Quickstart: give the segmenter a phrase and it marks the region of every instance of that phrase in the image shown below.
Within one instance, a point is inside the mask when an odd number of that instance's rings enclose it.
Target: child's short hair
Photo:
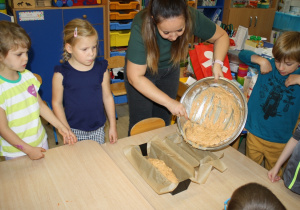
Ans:
[[[236,189],[233,193],[228,205],[228,210],[241,210],[245,209],[266,210],[283,210],[287,209],[284,206],[276,196],[267,188],[266,187],[256,183],[249,183],[247,184],[242,186]]]
[[[94,35],[98,36],[98,34],[94,27],[89,22],[89,21],[81,19],[74,19],[65,25],[63,33],[63,42],[64,46],[63,59],[66,61],[70,59],[71,55],[67,52],[65,48],[65,44],[69,43],[72,47],[76,43],[77,37],[81,37],[94,36]]]
[[[22,27],[15,23],[7,21],[0,21],[0,54],[1,56],[6,57],[8,53],[8,51],[12,49],[16,49],[19,47],[23,47],[29,49],[31,46],[31,40],[30,38],[26,32]]]
[[[287,59],[296,61],[300,63],[300,32],[292,31],[288,31],[290,32],[285,32],[281,35],[280,36],[275,43],[272,51],[274,58],[279,61],[284,61]]]

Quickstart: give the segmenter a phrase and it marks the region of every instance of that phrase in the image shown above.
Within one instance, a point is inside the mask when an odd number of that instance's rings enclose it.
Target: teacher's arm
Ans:
[[[220,27],[217,24],[216,26],[216,30],[213,36],[208,40],[207,41],[214,44],[214,51],[213,55],[214,61],[219,60],[223,62],[227,54],[229,47],[229,39],[228,35],[225,30],[224,30]],[[223,74],[221,64],[220,64],[216,62],[214,63],[213,68],[213,72],[215,79],[218,79],[219,77],[223,77]]]
[[[140,65],[133,63],[132,62],[128,60],[127,63],[127,77],[130,84],[142,94],[146,97],[155,102],[165,107],[174,115],[187,117],[187,114],[185,109],[183,105],[170,97],[158,88],[148,79],[144,76],[146,72],[147,66],[145,65]]]

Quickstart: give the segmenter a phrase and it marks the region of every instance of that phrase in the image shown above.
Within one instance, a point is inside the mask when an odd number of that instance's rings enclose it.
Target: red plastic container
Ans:
[[[244,77],[247,76],[248,69],[248,65],[244,64],[239,64],[237,79],[238,82],[242,85],[244,85]]]

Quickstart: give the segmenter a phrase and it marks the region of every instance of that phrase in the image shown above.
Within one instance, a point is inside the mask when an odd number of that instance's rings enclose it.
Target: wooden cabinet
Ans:
[[[223,15],[223,20],[222,22],[226,24],[233,24],[234,29],[237,29],[240,25],[248,28],[249,32],[248,31],[249,35],[254,35],[264,37],[268,39],[268,41],[269,41],[272,29],[274,19],[277,6],[277,2],[275,0],[273,3],[270,8],[266,9],[258,8],[231,8],[230,5],[230,1],[232,0],[225,0],[225,3]]]
[[[51,103],[52,93],[52,81],[54,66],[60,64],[60,60],[62,59],[63,45],[63,34],[62,34],[64,26],[71,20],[75,18],[81,18],[86,19],[92,24],[99,34],[99,40],[98,59],[103,59],[109,57],[109,42],[105,41],[108,39],[108,28],[107,24],[108,22],[106,14],[105,6],[86,6],[82,7],[46,7],[42,8],[40,7],[32,9],[15,9],[14,11],[15,21],[24,28],[31,38],[32,43],[31,49],[29,51],[29,61],[26,68],[39,75],[43,78],[43,83],[40,89],[40,94],[43,99]]]

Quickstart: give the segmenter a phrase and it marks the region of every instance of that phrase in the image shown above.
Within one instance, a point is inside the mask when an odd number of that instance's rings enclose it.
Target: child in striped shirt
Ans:
[[[7,160],[26,155],[33,160],[39,159],[44,157],[44,153],[48,148],[47,135],[41,122],[40,115],[46,120],[57,128],[59,132],[63,137],[65,143],[74,144],[77,140],[76,136],[60,122],[46,104],[42,100],[38,93],[40,84],[34,75],[30,71],[25,69],[28,59],[27,53],[31,43],[30,38],[23,28],[21,28],[18,24],[6,21],[0,21],[0,156],[5,156],[6,161]]]

